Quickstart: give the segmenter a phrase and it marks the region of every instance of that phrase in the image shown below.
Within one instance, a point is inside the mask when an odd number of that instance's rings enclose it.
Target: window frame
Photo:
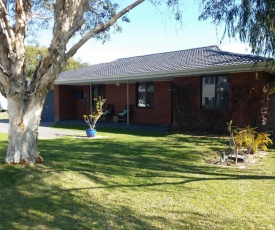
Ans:
[[[154,82],[152,81],[148,82],[137,82],[136,85],[136,107],[140,109],[152,109],[154,106]],[[146,97],[145,105],[144,107],[140,106],[139,105],[139,88],[140,84],[145,84],[145,99]],[[148,98],[151,97],[152,102],[152,106],[146,106],[147,104],[147,98]],[[152,92],[148,92],[148,88],[151,86],[153,87],[153,91]],[[150,94],[152,94],[151,96],[147,96]]]
[[[230,78],[229,74],[219,74],[215,75],[203,75],[201,78],[201,91],[200,102],[201,110],[204,111],[229,111],[229,100],[230,82]],[[217,94],[218,84],[218,79],[221,77],[226,77],[227,79],[226,83],[228,83],[228,87],[227,92],[224,96],[228,97],[227,98],[227,101],[225,99],[225,103],[227,102],[227,107],[223,106],[224,107],[218,107],[217,104],[218,92]],[[209,97],[203,97],[204,96],[203,94],[204,90],[203,89],[203,85],[207,85],[210,86],[211,84],[211,78],[214,78],[214,107],[208,108],[205,107],[203,103],[203,99],[206,98],[204,99],[208,98],[209,101]]]

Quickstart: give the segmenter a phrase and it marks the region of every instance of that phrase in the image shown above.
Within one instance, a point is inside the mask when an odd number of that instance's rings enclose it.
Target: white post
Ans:
[[[90,106],[90,114],[92,114],[92,103],[93,105],[92,101],[93,103],[92,98],[92,84],[90,84],[90,91],[89,89],[90,93],[90,104],[89,102]]]
[[[127,81],[127,125],[129,125],[129,81]]]

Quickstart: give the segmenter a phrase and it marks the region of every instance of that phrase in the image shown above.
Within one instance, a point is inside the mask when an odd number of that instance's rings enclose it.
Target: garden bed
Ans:
[[[205,157],[206,162],[211,164],[220,165],[218,166],[228,167],[245,168],[250,165],[252,165],[254,164],[268,155],[269,152],[265,151],[257,151],[256,153],[252,154],[246,154],[248,153],[244,150],[241,150],[238,155],[238,161],[236,165],[235,160],[235,156],[234,154],[226,156],[227,157],[223,159],[223,155],[224,151],[215,154],[208,157]]]

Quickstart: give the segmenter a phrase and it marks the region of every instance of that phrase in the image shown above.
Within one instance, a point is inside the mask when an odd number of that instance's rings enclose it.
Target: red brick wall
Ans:
[[[160,82],[154,82],[154,104],[153,108],[138,108],[136,105],[136,83],[129,83],[129,104],[134,106],[133,110],[130,118],[132,123],[155,124],[162,124],[164,125],[171,124],[171,114],[172,110],[171,99],[171,91],[169,91],[172,87],[172,83],[169,81],[164,81]],[[107,84],[105,90],[105,96],[107,100],[106,104],[114,104],[115,114],[116,116],[122,109],[123,111],[127,102],[127,84],[120,84],[118,87],[114,84]]]
[[[118,86],[115,84],[106,84],[105,87],[105,98],[107,99],[106,102],[108,104],[113,104],[114,106],[114,113],[115,115],[119,113],[119,111],[124,110],[127,103],[127,84],[121,84]],[[129,104],[131,104],[135,106],[135,91],[136,91],[134,83],[130,83],[129,86]]]
[[[201,89],[201,80],[200,76],[191,76],[189,77],[177,77],[174,79],[173,94],[173,121],[174,126],[180,129],[185,130],[190,130],[197,129],[198,121],[199,121]]]
[[[55,121],[62,120],[66,120],[83,119],[83,116],[86,112],[86,114],[90,114],[90,97],[89,86],[73,86],[57,85],[59,86],[55,86],[54,92],[55,114]],[[84,96],[84,98],[80,100],[76,98],[76,94],[77,90],[83,90]]]
[[[76,106],[75,101],[76,93],[75,86],[67,86],[57,85],[59,86],[55,86],[54,93],[54,100],[55,106],[54,104],[55,114],[55,121],[61,120],[65,120],[76,119]]]
[[[90,86],[76,86],[76,90],[83,90],[84,98],[81,100],[75,100],[76,108],[76,119],[83,119],[83,115],[86,114],[86,115],[90,114]]]
[[[171,115],[172,117],[172,100],[171,96],[172,82],[168,81],[164,81],[160,82],[154,82],[154,96],[153,109],[137,108],[136,109],[133,115],[133,118],[136,123],[159,124],[163,124],[166,125],[171,124],[172,120]]]
[[[179,126],[184,129],[189,129],[192,125],[192,129],[201,130],[209,130],[217,128],[224,129],[227,121],[233,120],[234,124],[239,126],[250,125],[260,116],[260,105],[263,85],[270,81],[270,75],[261,71],[256,78],[256,73],[235,73],[229,75],[230,88],[229,97],[229,111],[201,111],[201,76],[181,77],[175,78],[173,82],[169,81],[154,82],[154,104],[153,108],[138,108],[136,104],[137,95],[135,83],[129,83],[129,104],[133,105],[133,110],[131,116],[131,123],[158,124],[171,124],[172,116],[174,125]],[[90,114],[90,97],[89,86],[60,86],[55,86],[55,120],[78,119],[82,119],[85,112]],[[105,84],[105,97],[107,100],[106,104],[113,104],[115,110],[113,115],[117,115],[120,111],[124,109],[127,102],[127,84],[121,84],[118,86],[114,84]],[[76,90],[83,89],[85,97],[83,100],[76,100]],[[173,98],[173,107],[172,104],[172,96]]]
[[[179,78],[175,78],[174,85],[176,90],[175,94],[174,109],[174,125],[178,126],[183,129],[192,130],[202,130],[206,131],[222,129],[220,130],[226,130],[226,123],[233,119],[233,124],[242,127],[246,125],[251,125],[255,124],[255,121],[260,115],[263,85],[268,83],[270,80],[270,75],[263,72],[258,73],[258,77],[255,72],[248,72],[244,73],[234,73],[229,75],[230,88],[229,95],[229,111],[205,111],[201,110],[201,76],[196,76]],[[190,103],[187,103],[189,99]]]
[[[230,83],[230,105],[231,117],[233,121],[236,125],[241,126],[249,125],[253,124],[260,115],[262,95],[263,85],[269,82],[269,77],[266,73],[260,72],[257,78],[255,73],[239,73],[231,74]]]

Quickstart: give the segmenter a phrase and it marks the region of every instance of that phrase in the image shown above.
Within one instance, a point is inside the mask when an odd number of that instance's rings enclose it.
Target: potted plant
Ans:
[[[88,115],[84,115],[83,117],[86,123],[87,123],[89,127],[90,128],[86,129],[86,135],[89,137],[95,137],[96,135],[96,131],[95,126],[97,122],[103,113],[103,106],[106,101],[102,96],[98,96],[98,97],[94,99],[96,106],[95,111],[91,113],[93,114]]]

